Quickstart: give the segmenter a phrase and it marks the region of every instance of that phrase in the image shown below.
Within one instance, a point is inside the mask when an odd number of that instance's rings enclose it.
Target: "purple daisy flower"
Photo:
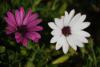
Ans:
[[[41,37],[41,35],[37,32],[43,30],[43,27],[41,26],[36,26],[40,23],[41,23],[42,20],[40,19],[38,19],[38,14],[36,13],[32,13],[32,11],[30,8],[27,14],[25,16],[25,12],[23,7],[20,7],[20,9],[15,11],[15,16],[12,12],[8,11],[7,14],[7,16],[3,18],[5,19],[7,23],[6,32],[8,35],[14,33],[15,33],[15,38],[17,43],[19,43],[24,44],[22,45],[26,47],[28,43],[28,40],[31,40],[35,42],[38,42]]]

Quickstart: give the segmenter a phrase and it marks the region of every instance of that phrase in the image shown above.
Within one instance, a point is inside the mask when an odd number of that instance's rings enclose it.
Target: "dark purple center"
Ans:
[[[18,32],[19,32],[23,35],[25,35],[27,33],[27,29],[26,25],[23,25],[18,27]]]
[[[71,30],[69,26],[65,27],[63,27],[62,32],[64,36],[67,36],[71,34]]]

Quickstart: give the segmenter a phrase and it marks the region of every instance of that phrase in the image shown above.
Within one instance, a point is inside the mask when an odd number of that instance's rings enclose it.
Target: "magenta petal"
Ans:
[[[26,34],[26,36],[28,39],[35,40],[36,37],[33,32],[30,32]]]
[[[6,20],[8,24],[15,26],[16,26],[16,21],[14,15],[9,11],[8,10],[7,15],[9,17],[5,17],[5,21]]]
[[[6,27],[6,34],[10,34],[16,31],[16,29],[11,26],[7,26],[9,27]]]
[[[26,34],[26,36],[27,38],[32,40],[35,41],[36,41],[36,40],[41,38],[40,34],[39,34],[36,32],[30,32]]]
[[[22,41],[22,37],[20,33],[18,32],[15,33],[15,38],[18,44],[19,43]]]
[[[12,20],[12,22],[16,22],[15,21],[14,15],[10,12],[8,10],[7,14],[8,18]]]
[[[12,31],[6,30],[6,34],[8,35],[12,33]]]
[[[43,29],[43,27],[41,26],[34,26],[36,27],[32,27],[28,28],[28,31],[32,32],[33,31],[42,31]]]
[[[32,10],[30,9],[27,14],[23,22],[23,25],[26,25],[28,23],[29,17],[32,13]]]
[[[30,27],[33,27],[39,24],[42,20],[43,19],[37,19],[27,25],[28,29]]]
[[[38,14],[36,13],[35,13],[31,15],[30,16],[28,20],[29,24],[30,23],[36,19],[38,18]]]
[[[22,7],[20,7],[20,17],[21,23],[23,22],[25,11],[24,13],[24,8]]]
[[[28,39],[24,38],[23,39],[21,42],[23,45],[23,46],[27,47],[28,43]]]
[[[15,13],[17,24],[19,26],[22,24],[20,16],[20,13],[17,9]]]
[[[37,38],[33,41],[37,43],[39,42],[39,39]]]
[[[4,18],[9,26],[11,26],[15,28],[18,26],[14,23],[16,22],[14,22],[10,19],[6,17],[4,17]]]
[[[35,32],[34,33],[34,34],[38,40],[39,38],[40,40],[41,36],[39,33]]]

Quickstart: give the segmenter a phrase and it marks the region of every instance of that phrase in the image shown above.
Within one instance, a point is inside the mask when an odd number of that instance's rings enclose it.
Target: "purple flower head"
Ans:
[[[38,26],[39,22],[40,24],[42,20],[38,18],[38,14],[36,13],[32,13],[32,11],[30,8],[27,14],[26,15],[23,7],[20,7],[20,9],[15,11],[15,14],[13,14],[13,13],[9,11],[7,12],[7,16],[3,18],[5,19],[7,23],[6,32],[8,35],[14,33],[15,34],[15,38],[17,42],[18,43],[22,43],[24,47],[25,46],[26,47],[28,43],[28,40],[31,40],[35,42],[38,42],[41,37],[41,35],[37,32],[43,30],[43,27],[42,26]]]

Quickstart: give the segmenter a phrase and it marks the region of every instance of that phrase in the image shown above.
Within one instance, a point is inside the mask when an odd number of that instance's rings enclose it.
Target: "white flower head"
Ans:
[[[90,37],[90,34],[87,32],[83,30],[88,27],[90,24],[90,22],[84,22],[84,21],[86,17],[86,15],[82,15],[79,13],[77,13],[74,17],[75,10],[74,9],[68,14],[67,10],[66,12],[65,10],[65,16],[63,16],[59,19],[60,18],[55,18],[55,22],[49,22],[48,24],[51,29],[53,29],[53,31],[51,33],[53,36],[50,42],[51,43],[56,43],[56,50],[58,50],[62,47],[64,53],[66,54],[68,51],[69,47],[74,48],[72,49],[77,50],[77,46],[80,47],[84,47],[84,43],[88,43],[87,37]]]

